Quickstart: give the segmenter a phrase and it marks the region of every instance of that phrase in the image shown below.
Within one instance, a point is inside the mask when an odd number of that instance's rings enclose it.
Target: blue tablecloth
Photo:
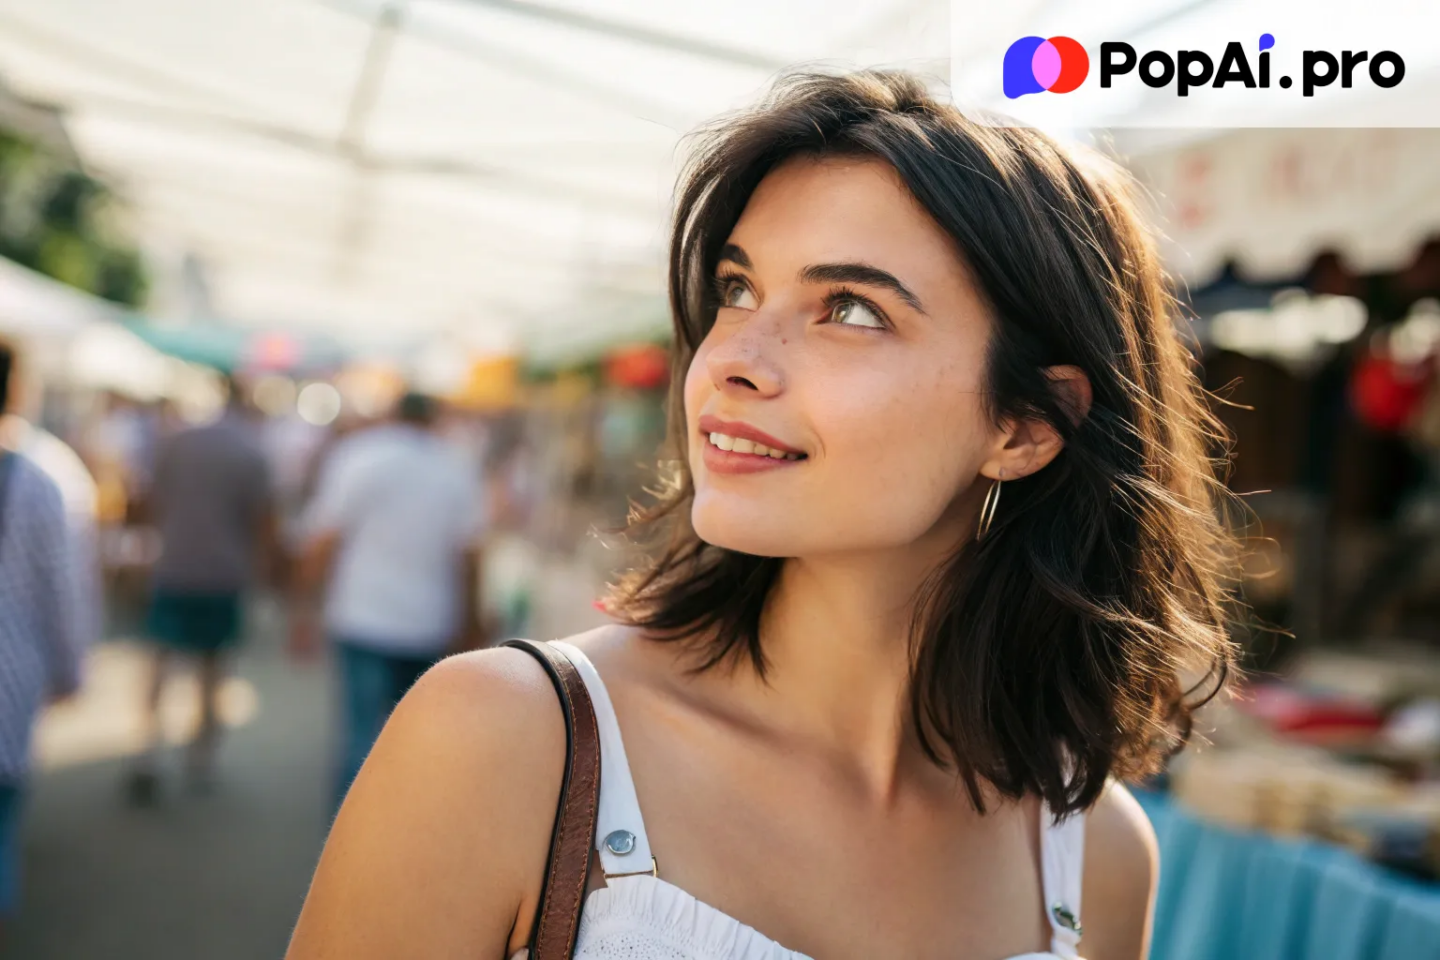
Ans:
[[[1344,850],[1312,841],[1285,840],[1261,834],[1234,831],[1200,822],[1159,793],[1135,792],[1154,824],[1161,852],[1161,868],[1151,960],[1440,960],[1440,886],[1415,882],[1375,866]]]

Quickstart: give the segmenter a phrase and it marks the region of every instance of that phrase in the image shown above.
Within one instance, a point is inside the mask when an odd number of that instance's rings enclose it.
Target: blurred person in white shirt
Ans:
[[[299,565],[292,646],[301,657],[316,653],[322,631],[332,645],[339,674],[342,725],[333,801],[337,807],[395,705],[424,671],[445,655],[484,644],[479,615],[480,549],[484,518],[481,478],[465,454],[438,434],[439,403],[431,397],[412,392],[400,399],[394,420],[348,436],[333,449],[321,468],[317,490],[301,521],[305,536]],[[323,597],[323,618],[314,607],[320,593]]]

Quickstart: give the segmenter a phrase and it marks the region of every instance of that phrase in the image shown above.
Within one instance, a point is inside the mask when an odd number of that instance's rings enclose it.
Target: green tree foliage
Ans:
[[[131,307],[141,306],[147,291],[147,275],[141,255],[116,229],[115,198],[105,185],[40,145],[0,129],[0,256],[103,298]]]

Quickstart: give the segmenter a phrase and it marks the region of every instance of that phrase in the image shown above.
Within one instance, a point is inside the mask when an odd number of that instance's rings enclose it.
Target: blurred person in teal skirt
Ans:
[[[199,660],[199,727],[188,748],[187,771],[193,787],[209,789],[220,732],[217,697],[230,656],[243,637],[243,610],[246,593],[257,584],[274,540],[270,475],[257,430],[236,382],[227,380],[227,404],[221,416],[211,423],[180,431],[161,446],[154,469],[151,505],[163,548],[153,576],[147,632],[157,646],[145,692],[145,744],[126,781],[131,799],[141,803],[153,801],[159,782],[159,757],[162,738],[160,707],[167,675],[176,653]]]

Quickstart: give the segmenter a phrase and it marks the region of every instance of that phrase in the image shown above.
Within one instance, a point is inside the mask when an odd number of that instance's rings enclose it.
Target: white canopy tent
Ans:
[[[897,65],[948,82],[953,51],[965,102],[998,103],[999,59],[1012,39],[1087,24],[1076,36],[1162,40],[1210,10],[1209,0],[1020,0],[1008,5],[964,3],[952,21],[950,0],[735,0],[722,6],[666,0],[25,0],[0,0],[0,76],[26,97],[59,106],[78,155],[119,189],[161,267],[198,257],[205,283],[183,268],[163,269],[153,310],[161,316],[201,312],[259,325],[294,324],[380,344],[403,332],[486,348],[556,353],[665,327],[661,262],[668,206],[683,134],[709,118],[751,102],[783,67],[814,60],[830,66]],[[1433,140],[1403,129],[1379,133],[1239,131],[1164,150],[1136,151],[1135,166],[1165,202],[1189,207],[1169,224],[1167,253],[1183,278],[1200,283],[1232,257],[1266,275],[1289,270],[1318,245],[1337,243],[1367,264],[1392,261],[1440,218]],[[1344,189],[1276,190],[1273,171],[1297,162],[1311,181],[1340,175],[1321,167],[1320,138],[1349,143],[1336,163],[1362,172]],[[1076,116],[1070,123],[1126,123],[1125,116]],[[1415,81],[1436,73],[1417,60]],[[1135,104],[1136,119],[1156,105]]]
[[[0,72],[21,94],[61,106],[77,151],[97,173],[115,182],[151,247],[199,257],[216,314],[243,321],[318,326],[349,335],[464,332],[487,346],[549,346],[583,337],[663,324],[661,254],[680,136],[707,118],[750,102],[785,65],[824,58],[846,65],[891,63],[945,79],[949,41],[947,0],[871,0],[839,5],[821,0],[741,0],[723,7],[649,0],[408,0],[46,0],[0,0]]]

